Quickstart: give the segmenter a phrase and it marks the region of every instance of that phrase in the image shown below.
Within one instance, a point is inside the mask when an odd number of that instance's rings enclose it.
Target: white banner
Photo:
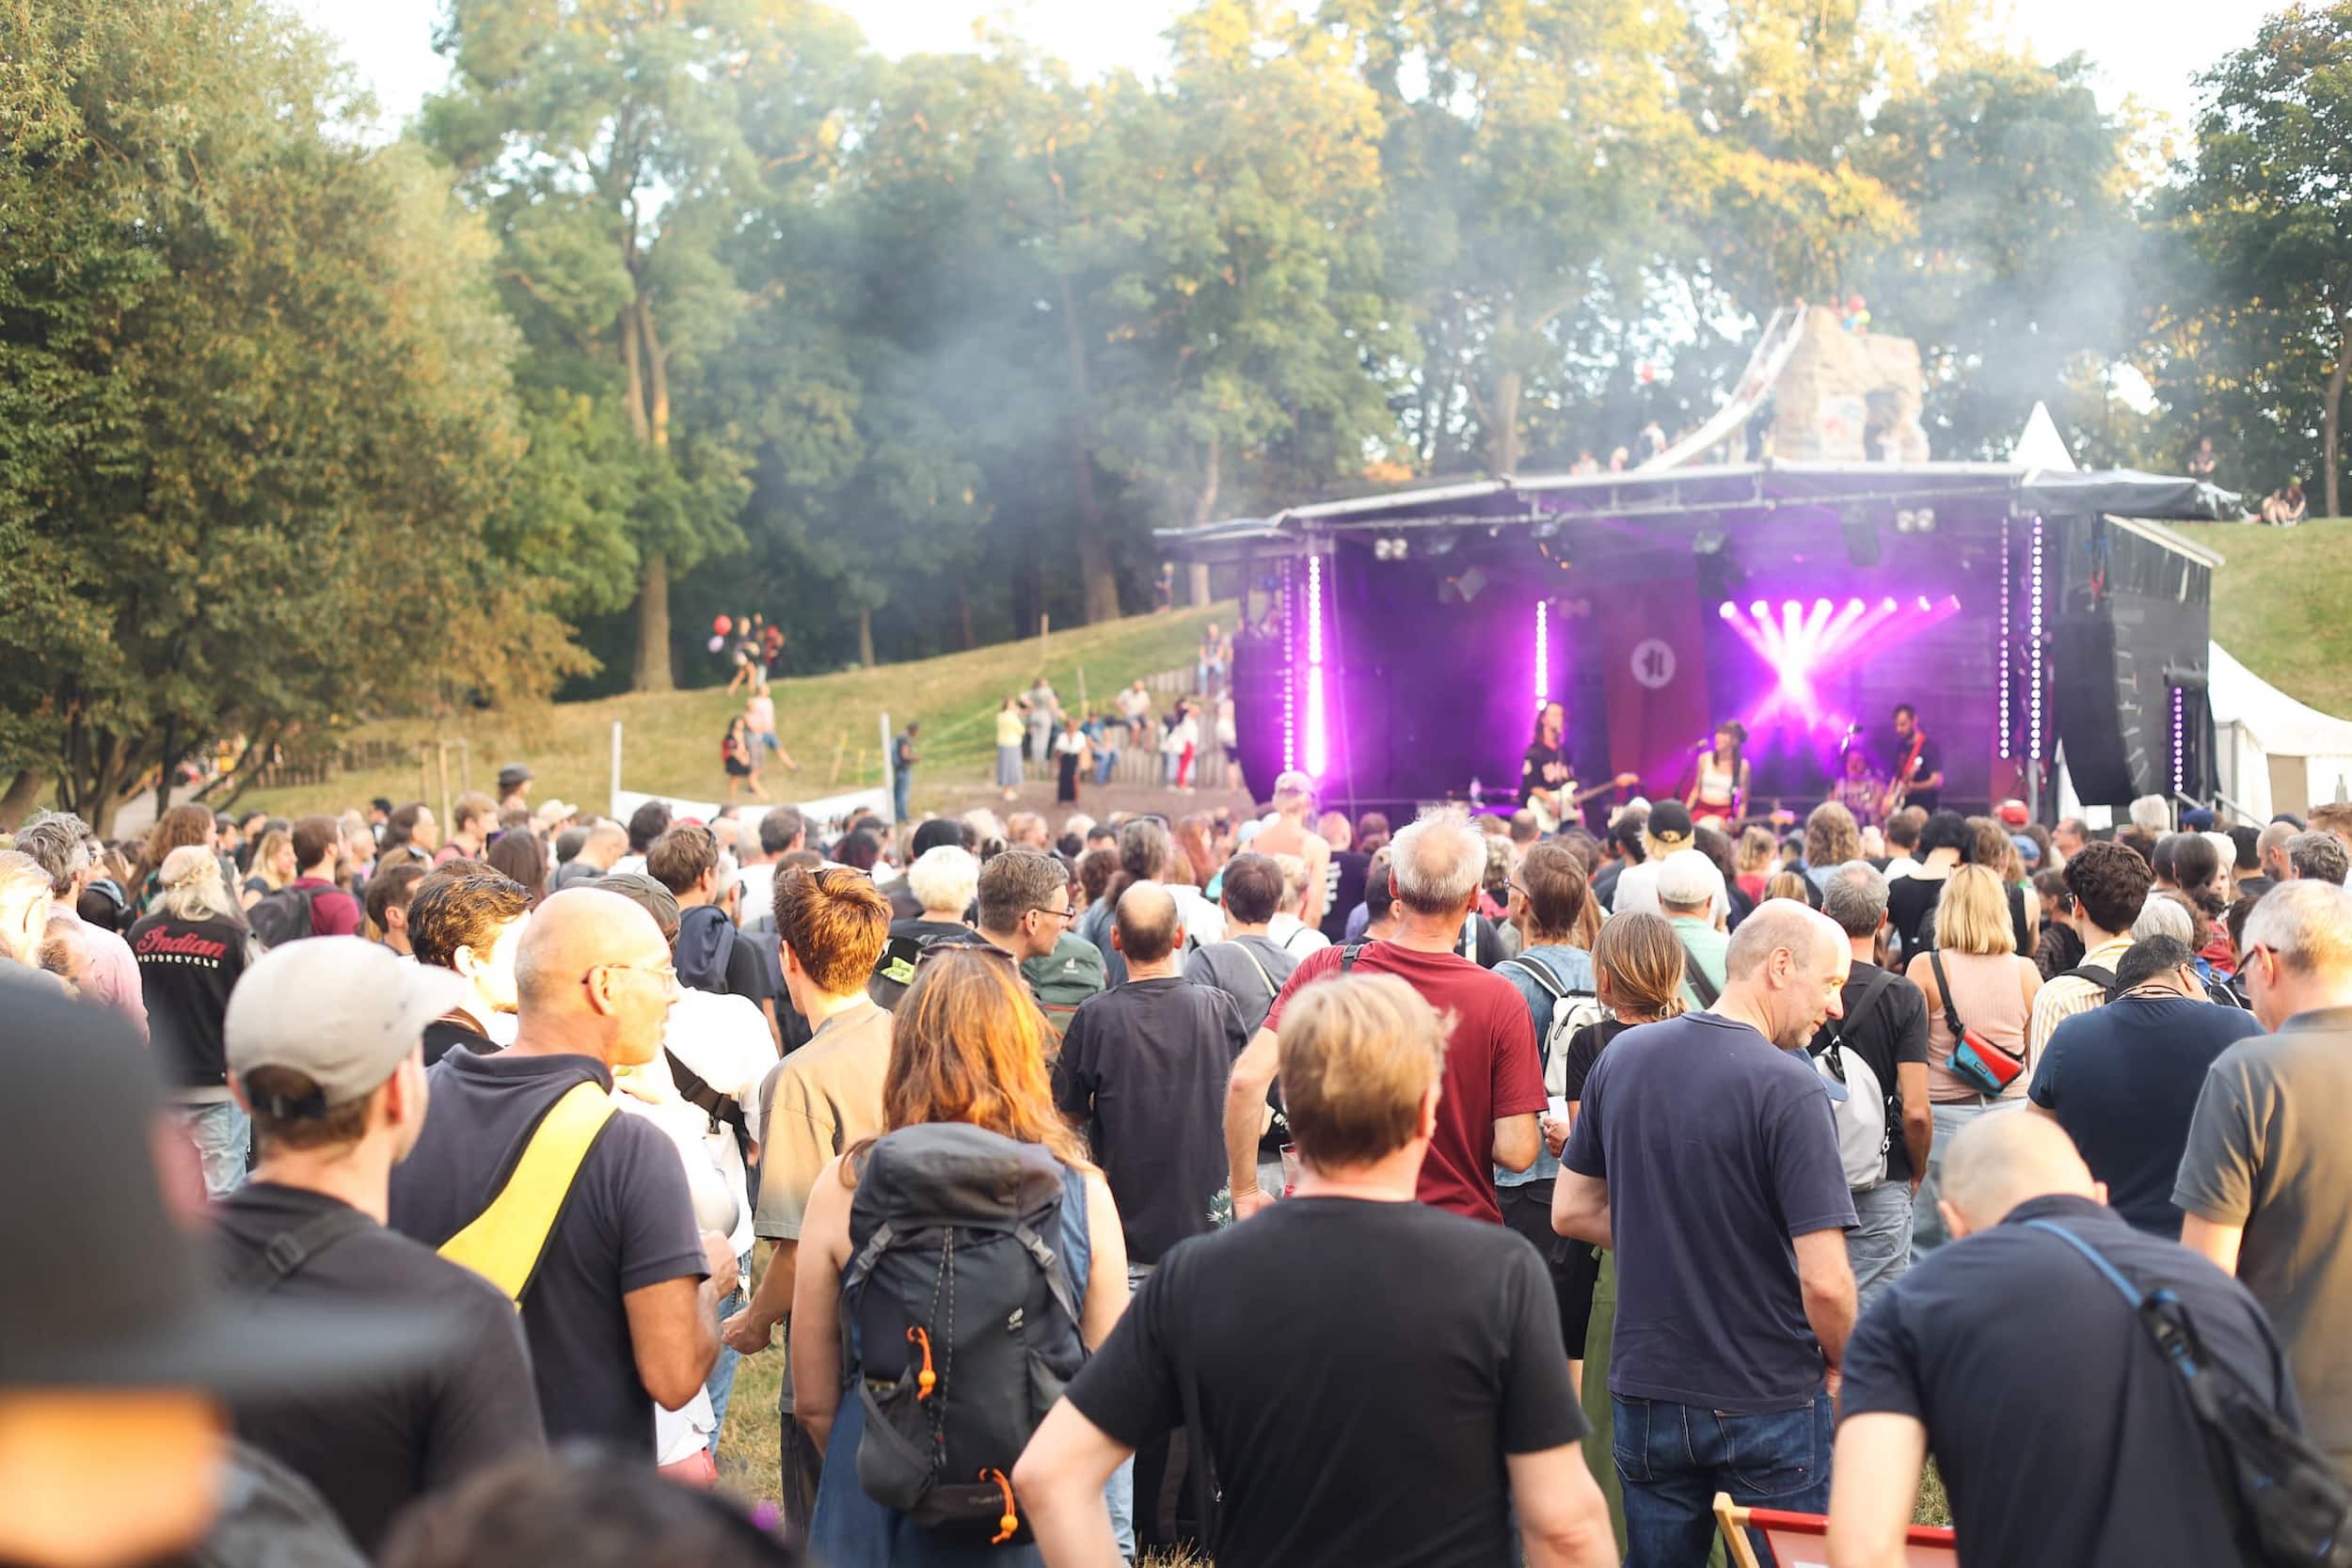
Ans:
[[[887,789],[876,787],[802,801],[736,802],[734,808],[744,833],[755,833],[758,823],[774,805],[794,805],[809,822],[811,839],[834,836],[859,815],[870,813],[889,821],[892,804]],[[662,800],[676,818],[691,817],[707,822],[713,820],[723,802],[696,800],[616,789],[612,798],[612,816],[625,825],[639,807],[650,800]]]

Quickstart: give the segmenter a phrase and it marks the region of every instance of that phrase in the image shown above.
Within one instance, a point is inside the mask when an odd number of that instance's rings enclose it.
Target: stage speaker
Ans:
[[[2076,796],[2085,802],[2121,807],[2146,794],[2169,795],[2168,697],[2160,663],[2144,666],[2127,640],[2118,640],[2115,619],[2105,608],[2061,615],[2054,626],[2050,656],[2054,675],[2055,727]]]

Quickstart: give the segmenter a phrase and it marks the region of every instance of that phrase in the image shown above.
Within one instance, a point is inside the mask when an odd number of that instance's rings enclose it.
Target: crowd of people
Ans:
[[[138,843],[103,844],[71,815],[38,815],[0,847],[0,977],[20,1047],[7,1137],[23,1259],[0,1342],[0,1562],[105,1568],[182,1557],[422,1565],[660,1554],[727,1562],[1110,1564],[1189,1542],[1217,1563],[1600,1563],[1646,1565],[1707,1561],[1717,1500],[1825,1515],[1833,1564],[1898,1564],[1930,1456],[1947,1486],[1963,1561],[2011,1564],[2271,1561],[2284,1531],[2340,1527],[2352,1474],[2352,1152],[2328,1132],[2352,1080],[2352,806],[2232,828],[2144,800],[2119,830],[1907,806],[1870,825],[1832,798],[1798,823],[1724,816],[1745,787],[1731,734],[1692,793],[1548,833],[1534,812],[1348,817],[1291,771],[1254,814],[811,821],[791,805],[684,820],[655,800],[619,823],[532,794],[522,764],[487,794],[280,820],[174,808]],[[743,1357],[779,1362],[777,1507],[747,1514],[713,1489]],[[1608,1464],[1587,1466],[1587,1379],[1604,1383]],[[1039,694],[1006,707],[1032,741]]]

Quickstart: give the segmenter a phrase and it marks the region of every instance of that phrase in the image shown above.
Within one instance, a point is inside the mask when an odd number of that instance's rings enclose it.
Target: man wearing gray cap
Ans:
[[[243,975],[226,1009],[224,1031],[230,1088],[250,1113],[260,1162],[250,1180],[214,1209],[224,1271],[232,1291],[323,1307],[364,1306],[430,1312],[451,1324],[431,1359],[337,1386],[236,1403],[238,1434],[311,1481],[364,1551],[374,1554],[393,1515],[415,1497],[544,1445],[539,1408],[517,1316],[486,1280],[384,1227],[391,1168],[414,1148],[428,1108],[421,1044],[425,1023],[453,1006],[467,986],[453,972],[410,963],[361,938],[338,936],[289,944],[266,955]]]

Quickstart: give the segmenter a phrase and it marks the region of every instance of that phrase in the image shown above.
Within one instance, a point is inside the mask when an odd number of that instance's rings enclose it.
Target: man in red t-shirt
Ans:
[[[1480,890],[1486,860],[1484,836],[1457,811],[1428,813],[1393,838],[1390,879],[1399,925],[1391,940],[1317,952],[1299,963],[1232,1072],[1224,1117],[1234,1217],[1245,1218],[1273,1200],[1259,1184],[1257,1152],[1266,1123],[1267,1089],[1277,1076],[1279,1030],[1285,1006],[1299,989],[1347,971],[1398,974],[1452,1022],[1435,1133],[1419,1173],[1418,1199],[1470,1217],[1502,1223],[1491,1167],[1526,1170],[1541,1148],[1538,1118],[1547,1102],[1529,1009],[1510,982],[1458,956],[1455,946]]]
[[[342,846],[339,819],[320,815],[300,818],[292,829],[292,839],[297,861],[297,879],[290,885],[295,891],[310,894],[310,936],[358,935],[363,926],[363,912],[358,900],[341,888],[337,880]]]

